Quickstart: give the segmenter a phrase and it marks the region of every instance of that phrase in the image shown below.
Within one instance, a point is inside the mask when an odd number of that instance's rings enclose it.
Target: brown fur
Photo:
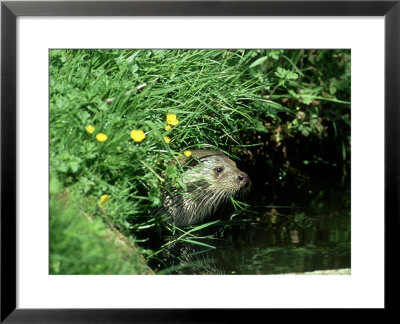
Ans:
[[[185,184],[187,188],[186,192],[176,192],[164,195],[164,200],[163,205],[165,210],[171,217],[175,225],[184,227],[190,225],[199,223],[207,217],[212,215],[219,207],[227,202],[230,196],[237,196],[246,192],[250,185],[250,180],[247,174],[238,169],[235,162],[221,152],[209,150],[191,150],[192,154],[190,158],[183,158],[180,163],[187,163],[191,158],[196,164],[183,173],[182,180]]]

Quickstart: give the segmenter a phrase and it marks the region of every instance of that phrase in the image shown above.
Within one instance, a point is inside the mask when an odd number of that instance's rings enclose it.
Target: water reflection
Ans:
[[[351,233],[350,226],[350,210],[345,206],[332,206],[328,208],[324,205],[328,212],[323,213],[321,208],[291,208],[275,206],[265,207],[248,214],[238,216],[229,221],[222,221],[209,228],[197,232],[191,241],[199,244],[180,242],[171,245],[163,254],[155,268],[163,273],[176,274],[271,274],[300,273],[318,270],[326,270],[350,268],[351,255],[350,250]]]
[[[229,221],[223,221],[194,234],[190,239],[191,243],[181,241],[170,246],[158,259],[151,262],[151,266],[160,273],[177,274],[273,274],[300,273],[318,270],[351,268],[351,247],[350,182],[342,182],[339,171],[333,167],[318,168],[314,166],[308,173],[313,176],[304,177],[294,170],[290,176],[279,175],[278,170],[268,169],[260,162],[259,166],[252,168],[240,167],[248,172],[253,184],[253,189],[247,201],[249,208],[233,215]],[[221,219],[218,214],[212,220]]]

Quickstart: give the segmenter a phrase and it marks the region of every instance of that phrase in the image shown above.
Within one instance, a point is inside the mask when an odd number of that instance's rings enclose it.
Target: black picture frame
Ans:
[[[398,256],[398,250],[392,254],[388,251],[398,245],[400,196],[399,191],[399,162],[400,148],[399,141],[400,69],[400,0],[386,1],[270,1],[266,0],[252,1],[166,1],[1,1],[1,8],[1,316],[0,321],[6,323],[97,323],[164,322],[194,323],[201,322],[237,322],[238,315],[266,317],[265,310],[223,309],[204,310],[184,309],[22,309],[16,309],[16,184],[16,142],[16,43],[17,39],[16,20],[18,16],[384,16],[385,24],[385,207],[385,310],[395,309],[397,305],[395,296],[398,281],[397,266],[391,264]]]

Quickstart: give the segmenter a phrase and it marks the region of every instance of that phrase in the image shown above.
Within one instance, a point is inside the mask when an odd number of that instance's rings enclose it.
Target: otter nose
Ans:
[[[240,182],[247,183],[249,182],[249,178],[247,174],[246,173],[243,173],[239,174],[237,178],[239,181]]]

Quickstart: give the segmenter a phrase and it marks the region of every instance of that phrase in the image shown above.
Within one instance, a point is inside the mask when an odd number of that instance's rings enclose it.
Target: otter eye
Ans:
[[[218,167],[214,169],[217,174],[218,174],[222,173],[223,169],[224,168]]]

